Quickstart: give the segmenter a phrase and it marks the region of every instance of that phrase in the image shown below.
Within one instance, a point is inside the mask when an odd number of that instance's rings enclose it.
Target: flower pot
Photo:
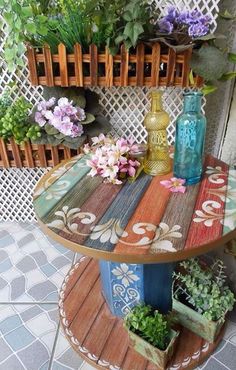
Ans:
[[[165,369],[166,365],[171,358],[174,352],[174,349],[176,345],[179,332],[172,330],[171,331],[171,339],[168,346],[165,350],[161,350],[155,347],[131,331],[128,330],[129,337],[130,343],[129,343],[134,349],[136,351],[159,367],[159,368],[164,369]]]
[[[213,321],[209,320],[205,317],[186,305],[177,300],[173,298],[173,310],[179,324],[180,324],[201,337],[212,344],[216,339],[224,323],[225,319],[220,319],[217,321]]]
[[[107,87],[116,86],[146,86],[150,87],[167,86],[172,86],[185,87],[189,86],[189,74],[190,70],[189,63],[191,56],[192,48],[177,54],[172,48],[167,47],[162,43],[155,42],[150,44],[149,46],[144,43],[139,43],[136,48],[131,48],[128,52],[122,44],[119,54],[112,56],[109,52],[108,48],[105,50],[98,49],[96,45],[90,45],[89,50],[84,53],[80,44],[75,43],[73,53],[68,53],[64,44],[59,44],[57,53],[53,54],[48,44],[41,48],[35,48],[29,45],[27,47],[27,55],[30,78],[32,85],[57,86],[78,86],[82,87],[93,86]],[[199,88],[203,82],[201,77],[195,75],[194,82]]]

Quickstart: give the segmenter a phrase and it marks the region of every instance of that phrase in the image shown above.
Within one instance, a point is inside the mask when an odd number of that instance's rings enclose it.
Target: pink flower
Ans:
[[[186,189],[186,187],[182,185],[184,185],[186,181],[185,179],[176,178],[174,177],[169,180],[164,180],[159,182],[164,186],[164,187],[169,189],[172,192],[178,192],[185,193]]]

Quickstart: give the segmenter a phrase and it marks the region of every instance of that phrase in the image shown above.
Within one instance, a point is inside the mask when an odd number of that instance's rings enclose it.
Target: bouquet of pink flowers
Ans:
[[[87,160],[87,165],[92,168],[88,175],[93,177],[97,175],[102,176],[105,180],[107,182],[115,184],[120,184],[123,182],[121,180],[127,177],[127,176],[134,177],[140,165],[140,163],[133,157],[138,150],[138,146],[134,144],[132,140],[127,140],[123,138],[117,139],[107,137],[103,134],[101,134],[97,137],[92,138],[92,145],[86,144],[84,147],[84,153],[91,153],[91,159]]]

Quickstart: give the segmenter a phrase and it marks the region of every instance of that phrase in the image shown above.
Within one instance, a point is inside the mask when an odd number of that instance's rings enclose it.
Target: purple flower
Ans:
[[[83,109],[79,107],[77,107],[76,116],[79,121],[82,121],[86,119],[86,115],[84,109]]]
[[[208,33],[209,29],[208,27],[203,25],[199,23],[195,24],[194,24],[189,27],[188,32],[189,36],[194,37],[198,37],[206,35]]]
[[[178,9],[175,8],[177,7],[171,6],[170,6],[167,11],[167,15],[164,17],[166,21],[171,22],[169,23],[174,23],[177,19],[179,17],[179,13]]]
[[[188,25],[193,23],[193,19],[191,13],[189,11],[185,11],[181,13],[180,13],[177,20],[177,23],[184,24]]]
[[[37,111],[35,114],[35,122],[39,124],[40,127],[43,127],[45,125],[46,121],[42,114],[40,114],[42,113]]]
[[[170,33],[172,32],[174,27],[173,24],[168,21],[167,22],[164,18],[160,20],[159,23],[158,22],[160,32],[166,33]]]
[[[80,124],[76,125],[75,123],[72,127],[71,132],[71,137],[77,137],[82,135],[83,133],[83,126]]]

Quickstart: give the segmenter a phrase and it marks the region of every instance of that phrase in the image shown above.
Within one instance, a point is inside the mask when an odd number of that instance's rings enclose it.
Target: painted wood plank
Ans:
[[[34,200],[34,205],[37,216],[40,218],[44,217],[58,202],[59,200],[63,198],[66,193],[75,186],[75,184],[79,182],[90,170],[86,163],[87,156],[84,156],[70,168],[42,193],[39,197]]]
[[[110,320],[107,320],[107,318],[110,314],[110,311],[108,307],[104,301],[103,304],[95,320],[84,341],[82,344],[85,348],[89,348],[91,352],[92,353],[99,358],[105,345],[108,338],[114,326],[118,319],[114,316],[112,316]],[[101,333],[103,333],[102,337]]]
[[[125,229],[128,235],[127,237],[120,239],[116,246],[115,245],[114,253],[125,254],[147,254],[149,250],[151,244],[145,244],[141,246],[129,245],[128,243],[134,244],[140,241],[140,235],[133,232],[133,228],[135,224],[140,223],[147,223],[155,225],[157,227],[165,211],[170,195],[170,191],[162,186],[159,181],[170,179],[173,175],[171,174],[164,176],[157,176],[153,178],[148,188],[142,198],[129,222]],[[153,240],[155,234],[155,230],[147,230],[147,227],[141,237],[147,237],[150,241]]]
[[[53,168],[50,172],[50,173],[43,177],[42,181],[39,186],[38,184],[35,191],[34,192],[34,199],[35,199],[41,195],[47,189],[58,180],[58,178],[66,173],[83,155],[79,155],[74,157],[69,161],[65,163],[61,163],[59,167]],[[42,148],[40,148],[44,154],[45,156],[45,150]],[[45,159],[46,161],[46,156]]]
[[[184,194],[180,193],[172,193],[168,203],[163,217],[161,222],[167,225],[171,229],[176,225],[180,226],[179,232],[181,233],[182,237],[180,238],[173,238],[172,241],[173,249],[174,247],[177,251],[183,249],[187,235],[195,205],[199,190],[199,183],[194,185],[188,186],[186,191]]]
[[[80,308],[83,304],[90,291],[92,291],[94,285],[98,279],[99,275],[99,270],[98,265],[95,260],[88,259],[90,260],[86,268],[81,275],[77,281],[73,288],[67,295],[65,298],[65,304],[67,308],[66,310],[67,318],[71,323],[76,316]],[[80,289],[84,284],[85,289]]]
[[[75,242],[82,245],[87,238],[91,231],[91,227],[96,225],[107,210],[123,186],[119,185],[107,184],[101,183],[96,189],[81,206],[81,212],[88,212],[96,216],[96,218],[94,222],[90,224],[82,224],[79,217],[73,219],[73,223],[78,225],[78,232],[69,234],[63,231],[59,231],[59,235],[71,241]],[[79,197],[77,193],[77,198]]]
[[[100,360],[105,359],[108,363],[113,364],[119,368],[121,368],[121,366],[125,358],[125,356],[127,352],[129,340],[127,331],[124,329],[123,324],[123,320],[119,319],[116,323],[108,339],[107,338],[106,346],[104,347],[100,357]],[[122,369],[124,369],[123,366]],[[98,363],[99,365],[99,360]]]
[[[225,196],[227,181],[228,165],[221,161],[211,156],[207,156],[204,168],[206,169],[203,178],[201,182],[198,196],[193,214],[184,249],[191,249],[218,239],[222,236],[223,228],[221,221],[224,213],[225,203],[220,196]],[[221,168],[220,173],[218,173],[217,167]],[[221,188],[221,194],[217,194]],[[211,172],[213,173],[206,173],[206,170]]]
[[[57,166],[55,165],[59,164],[59,158],[58,147],[56,146],[51,146],[51,153],[53,166]]]
[[[151,181],[151,176],[141,174],[137,180],[133,183],[126,183],[121,190],[107,211],[98,223],[100,224],[95,226],[93,231],[89,238],[85,241],[85,245],[99,249],[109,251],[113,250],[118,240],[122,233],[139,202]]]
[[[67,221],[67,233],[71,234],[72,231],[69,230],[69,224],[74,224],[73,214],[80,212],[80,208],[87,199],[95,192],[97,187],[102,181],[102,177],[87,177],[85,174],[82,178],[74,177],[78,181],[71,186],[71,183],[66,189],[66,195],[61,194],[61,188],[54,188],[56,193],[50,193],[50,195],[54,196],[56,203],[45,206],[43,212],[43,217],[41,212],[41,218],[46,224],[57,232],[59,232],[61,228],[53,228],[52,222],[56,220],[61,220],[65,217]],[[66,185],[66,183],[62,183],[62,187]],[[83,225],[83,217],[81,220]],[[57,193],[59,194],[57,198]]]
[[[145,370],[148,363],[147,359],[146,359],[137,352],[131,347],[129,347],[123,363],[122,365],[122,369],[142,370]]]
[[[236,169],[230,168],[229,171],[228,176],[229,174],[228,181],[228,185],[226,191],[226,198],[227,202],[225,204],[225,211],[223,223],[223,234],[226,234],[236,228]]]
[[[101,308],[104,303],[104,299],[101,293],[101,284],[99,279],[97,279],[94,285],[91,290],[90,294],[86,297],[82,305],[78,311],[77,309],[77,313],[72,322],[70,326],[70,330],[75,334],[76,338],[78,338],[79,342],[82,343],[91,329],[96,318]]]
[[[76,273],[71,274],[70,278],[65,280],[64,281],[62,285],[62,289],[65,285],[66,286],[66,290],[64,294],[64,299],[65,301],[67,297],[75,286],[78,281],[84,273],[88,265],[91,261],[91,259],[85,257],[81,257],[81,258],[76,264],[72,266],[72,269],[77,267],[77,264],[78,262],[79,264],[79,268]]]

